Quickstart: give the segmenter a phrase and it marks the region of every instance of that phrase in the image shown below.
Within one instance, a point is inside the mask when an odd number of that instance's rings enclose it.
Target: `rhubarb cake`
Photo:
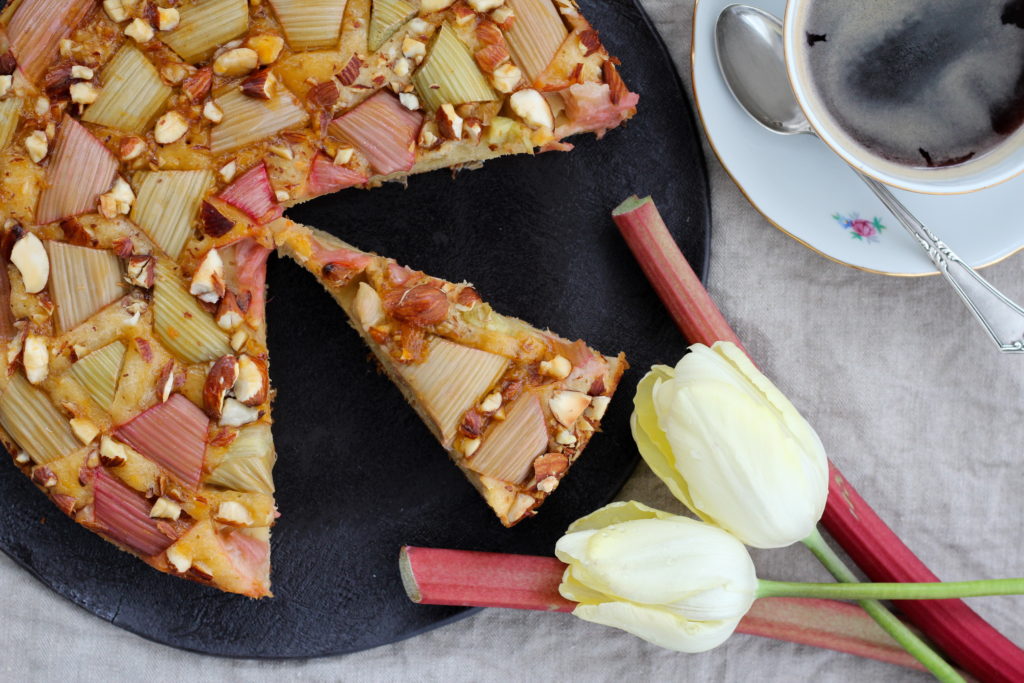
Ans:
[[[592,350],[582,341],[570,341],[493,310],[469,283],[452,283],[402,265],[391,259],[362,251],[329,234],[282,219],[271,224],[278,249],[312,273],[342,307],[383,368],[471,483],[476,487],[505,526],[511,526],[532,515],[548,495],[554,491],[596,431],[627,364],[624,355],[609,357]]]
[[[627,89],[597,34],[570,0],[10,0],[0,15],[0,334],[7,372],[0,374],[0,436],[17,464],[69,516],[157,569],[252,597],[269,595],[269,530],[276,518],[265,312],[265,261],[275,245],[273,233],[298,234],[281,214],[289,205],[348,187],[369,188],[431,169],[466,167],[500,155],[572,148],[565,138],[585,130],[601,135],[634,115],[638,97]],[[377,324],[361,329],[423,417],[507,525],[534,511],[588,439],[624,364],[468,302],[471,289],[438,281],[351,248],[340,247],[366,263],[333,282],[334,261],[317,270],[344,298],[374,286],[394,340],[374,339]],[[449,296],[451,318],[418,325],[401,320],[411,301],[390,299],[413,277]],[[430,395],[433,368],[464,365],[472,372],[449,398]],[[520,457],[502,460],[518,437],[528,440]],[[487,394],[470,395],[488,379]]]

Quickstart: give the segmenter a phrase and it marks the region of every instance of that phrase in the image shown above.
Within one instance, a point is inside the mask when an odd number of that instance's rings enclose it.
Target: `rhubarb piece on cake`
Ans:
[[[509,527],[535,513],[538,506],[552,493],[594,435],[627,364],[624,355],[604,356],[580,341],[572,342],[494,311],[469,284],[448,282],[403,266],[391,259],[364,252],[326,233],[282,219],[271,224],[279,249],[315,275],[346,312],[387,373],[451,457],[486,500],[503,524]]]

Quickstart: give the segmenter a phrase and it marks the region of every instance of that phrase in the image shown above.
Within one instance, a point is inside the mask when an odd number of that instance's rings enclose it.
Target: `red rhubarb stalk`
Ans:
[[[566,566],[556,558],[414,547],[402,548],[400,559],[401,576],[407,593],[413,601],[422,604],[509,608],[544,611],[571,612],[577,605],[559,595],[558,587]],[[826,600],[795,598],[768,598],[757,601],[737,628],[737,632],[834,650],[920,670],[924,668],[883,631],[862,609],[850,604]]]
[[[612,216],[625,240],[664,304],[688,341],[710,345],[717,341],[730,341],[739,345],[739,340],[682,254],[651,199],[632,197],[616,209]],[[934,582],[939,580],[881,519],[856,491],[836,467],[830,464],[829,496],[822,522],[836,540],[871,580],[881,582]],[[897,602],[903,613],[952,659],[972,675],[985,681],[1017,681],[1024,670],[1024,651],[1017,647],[960,600]]]

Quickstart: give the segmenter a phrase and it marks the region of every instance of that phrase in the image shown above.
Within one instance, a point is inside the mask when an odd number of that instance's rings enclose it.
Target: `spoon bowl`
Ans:
[[[783,27],[776,17],[758,8],[744,5],[730,5],[720,13],[715,30],[715,47],[719,68],[732,95],[740,105],[753,119],[772,132],[787,135],[813,132],[792,91],[784,64]]]

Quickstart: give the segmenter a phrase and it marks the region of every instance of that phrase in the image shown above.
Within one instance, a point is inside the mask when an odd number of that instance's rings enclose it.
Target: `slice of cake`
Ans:
[[[387,373],[451,457],[487,501],[503,524],[509,527],[531,515],[557,486],[596,431],[627,364],[623,354],[613,358],[596,352],[581,341],[572,342],[494,311],[471,285],[451,283],[401,265],[391,259],[361,251],[326,233],[281,219],[271,224],[278,248],[316,276],[343,309]]]

